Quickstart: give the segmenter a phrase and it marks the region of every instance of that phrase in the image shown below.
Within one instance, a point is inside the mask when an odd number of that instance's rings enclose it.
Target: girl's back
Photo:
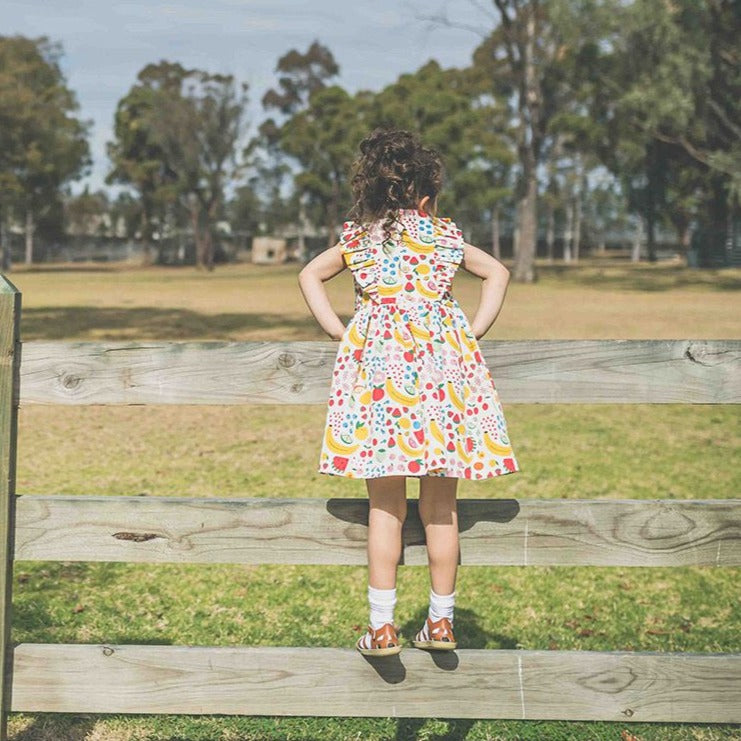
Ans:
[[[451,283],[463,256],[463,234],[450,219],[439,218],[417,209],[397,209],[392,218],[367,223],[345,222],[340,240],[343,257],[354,278],[355,312],[341,339],[334,370],[319,469],[320,473],[365,478],[395,475],[482,479],[520,470],[507,437],[506,424],[496,388],[464,312],[451,294]]]
[[[365,226],[349,221],[344,223],[340,243],[346,264],[353,272],[356,297],[355,311],[384,299],[389,303],[396,301],[404,304],[451,300],[451,283],[463,256],[462,233],[450,219],[439,218],[415,209],[398,209],[390,226],[378,219]]]

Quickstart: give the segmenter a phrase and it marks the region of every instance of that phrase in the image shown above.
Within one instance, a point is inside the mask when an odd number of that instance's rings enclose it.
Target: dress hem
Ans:
[[[452,476],[445,474],[426,473],[422,474],[396,473],[390,472],[381,476],[364,476],[352,475],[345,473],[334,472],[317,469],[316,472],[321,474],[351,479],[361,479],[365,480],[397,476],[402,476],[406,478],[454,478],[464,480],[477,481],[481,481],[493,478],[498,478],[510,474],[521,472],[521,468],[518,467],[512,470],[508,469],[504,470],[499,473],[491,473],[485,476],[478,477]]]

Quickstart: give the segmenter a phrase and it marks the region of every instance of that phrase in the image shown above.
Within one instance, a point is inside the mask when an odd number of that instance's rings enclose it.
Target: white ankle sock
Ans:
[[[443,617],[447,617],[452,623],[454,618],[455,590],[448,595],[439,595],[430,588],[430,603],[428,613],[430,620],[434,622],[441,619]]]
[[[393,623],[394,615],[394,609],[396,602],[396,588],[386,589],[378,589],[368,585],[368,599],[370,606],[370,624],[376,630],[386,623]]]

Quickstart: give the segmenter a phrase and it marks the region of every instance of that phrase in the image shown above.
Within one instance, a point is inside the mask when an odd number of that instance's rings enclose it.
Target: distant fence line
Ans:
[[[33,253],[35,264],[66,262],[96,262],[101,263],[135,261],[143,257],[145,249],[141,241],[129,238],[87,236],[76,236],[54,241],[35,238]],[[674,240],[661,239],[657,242],[657,260],[686,259],[691,267],[717,267],[741,265],[741,244],[703,256],[692,250],[687,252]],[[183,234],[152,242],[151,254],[155,264],[172,265],[195,265],[195,245],[190,235]],[[603,252],[599,244],[587,241],[583,242],[580,249],[580,258],[610,254],[630,259],[632,245],[627,235],[611,235],[605,240]],[[234,262],[239,254],[250,251],[253,235],[238,233],[228,238],[218,237],[215,241],[215,263]],[[6,240],[10,247],[11,263],[23,265],[25,258],[25,242],[23,234],[6,234]],[[313,257],[327,247],[327,236],[308,236],[304,238],[307,258]],[[486,230],[478,228],[466,237],[473,243],[487,251],[492,251],[491,236]],[[512,260],[513,252],[512,234],[503,234],[500,238],[500,258]],[[553,258],[561,261],[564,256],[564,239],[558,236],[554,241]],[[540,237],[536,257],[545,258],[549,255],[545,239]],[[641,260],[647,257],[645,242],[641,247]],[[288,244],[293,245],[299,238],[288,237]]]

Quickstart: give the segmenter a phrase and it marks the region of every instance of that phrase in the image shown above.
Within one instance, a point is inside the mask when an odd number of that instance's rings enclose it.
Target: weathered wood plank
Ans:
[[[15,519],[15,490],[17,443],[17,420],[19,403],[20,361],[21,348],[19,323],[21,306],[21,294],[9,280],[0,274],[0,667],[5,666],[10,643],[12,606],[12,584]],[[8,691],[6,685],[11,683],[4,675],[0,680],[0,741],[5,741],[7,734]]]
[[[411,647],[394,657],[367,659],[351,648],[259,647],[227,647],[140,645],[20,644],[14,648],[11,710],[27,712],[147,713],[396,717],[482,718],[741,723],[741,654],[714,654],[462,649],[440,657]]]
[[[134,343],[56,342],[24,342],[21,389],[21,403],[78,404],[261,404],[326,403],[338,343],[328,342],[171,342],[155,341]],[[741,403],[741,340],[560,340],[482,341],[480,345],[504,403]]]
[[[366,564],[368,501],[360,498],[296,499],[271,498],[235,499],[125,496],[18,495],[15,559],[149,562],[216,563]],[[741,500],[576,500],[460,499],[458,505],[462,565],[705,566],[741,566]],[[424,532],[418,513],[418,500],[410,497],[403,535],[403,564],[420,565],[427,563]]]

